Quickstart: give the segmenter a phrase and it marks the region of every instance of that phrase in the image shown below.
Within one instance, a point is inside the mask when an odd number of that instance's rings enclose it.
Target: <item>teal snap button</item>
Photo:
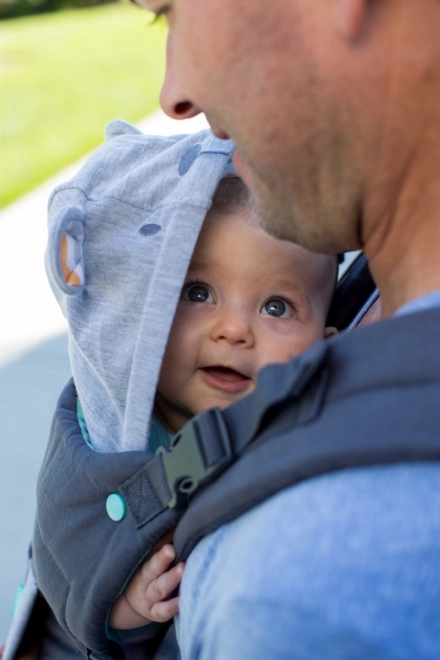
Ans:
[[[106,501],[106,508],[109,518],[116,522],[122,521],[126,517],[127,508],[125,500],[121,494],[114,493],[109,495]]]

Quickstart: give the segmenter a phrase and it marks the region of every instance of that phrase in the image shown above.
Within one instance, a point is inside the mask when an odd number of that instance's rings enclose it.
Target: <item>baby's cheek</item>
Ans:
[[[302,334],[298,337],[293,338],[284,335],[275,340],[272,346],[271,355],[269,360],[267,360],[265,364],[274,363],[285,363],[289,362],[308,349],[316,340],[314,336],[307,336]]]

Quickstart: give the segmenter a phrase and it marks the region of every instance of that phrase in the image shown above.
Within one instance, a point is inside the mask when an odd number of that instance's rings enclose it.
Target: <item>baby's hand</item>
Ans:
[[[138,568],[130,580],[123,594],[115,601],[110,614],[110,627],[117,629],[130,629],[140,627],[153,622],[165,622],[172,618],[178,611],[178,597],[170,597],[180,583],[183,574],[184,564],[180,563],[170,569],[170,565],[175,558],[175,552],[173,546],[169,544],[165,544]]]

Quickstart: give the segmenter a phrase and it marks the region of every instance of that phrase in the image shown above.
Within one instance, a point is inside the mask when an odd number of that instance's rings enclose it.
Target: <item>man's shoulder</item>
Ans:
[[[440,377],[440,352],[438,348],[438,331],[440,320],[440,308],[433,309],[397,316],[357,329],[345,332],[328,341],[329,351],[328,367],[339,383],[344,382],[348,387],[362,379],[369,381],[374,378],[378,385],[384,383],[386,378],[390,384],[394,380],[419,383],[423,380],[434,380]]]

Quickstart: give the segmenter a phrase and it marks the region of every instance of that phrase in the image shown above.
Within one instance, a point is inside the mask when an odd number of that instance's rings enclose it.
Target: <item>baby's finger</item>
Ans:
[[[180,563],[160,576],[151,583],[148,589],[148,597],[155,603],[165,600],[172,594],[179,585],[181,581],[184,569],[184,563]]]
[[[151,612],[152,614],[152,619],[156,622],[163,622],[167,621],[177,614],[179,610],[179,598],[175,596],[174,598],[156,603],[152,608]]]
[[[142,568],[142,574],[144,579],[149,582],[154,580],[166,571],[175,558],[175,551],[172,545],[166,544],[148,560],[144,564]]]

